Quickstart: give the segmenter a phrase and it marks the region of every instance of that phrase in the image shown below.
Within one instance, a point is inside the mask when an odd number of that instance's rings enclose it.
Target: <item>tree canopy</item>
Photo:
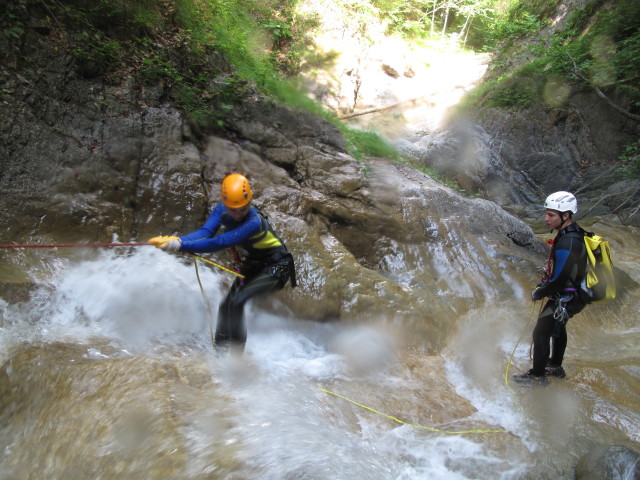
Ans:
[[[318,20],[311,14],[300,14],[301,0],[27,0],[23,2],[5,2],[6,11],[0,23],[4,43],[18,50],[23,35],[34,28],[24,13],[25,7],[42,18],[38,29],[47,31],[59,50],[73,55],[85,76],[101,76],[108,82],[117,83],[130,75],[142,84],[162,84],[170,97],[200,125],[221,125],[237,94],[253,85],[268,96],[322,113],[321,109],[295,88],[299,74],[331,61],[331,55],[314,47],[314,31]],[[590,88],[608,100],[620,92],[626,100],[620,111],[632,120],[640,116],[640,91],[637,86],[640,73],[640,2],[636,0],[588,0],[583,8],[571,10],[562,19],[558,12],[563,0],[333,0],[341,12],[349,12],[350,20],[356,25],[376,21],[385,26],[387,34],[418,42],[446,39],[460,47],[493,54],[489,76],[467,101],[468,105],[486,105],[499,108],[525,108],[536,102],[546,101],[544,88],[550,75],[557,76],[559,85],[569,82]],[[31,68],[25,56],[23,68]]]

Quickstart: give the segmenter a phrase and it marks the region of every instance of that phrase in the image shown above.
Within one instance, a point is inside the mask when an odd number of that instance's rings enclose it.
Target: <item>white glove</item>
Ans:
[[[180,251],[181,247],[181,241],[180,239],[176,237],[172,237],[170,240],[162,244],[159,248],[160,248],[164,251],[171,253],[176,253]]]

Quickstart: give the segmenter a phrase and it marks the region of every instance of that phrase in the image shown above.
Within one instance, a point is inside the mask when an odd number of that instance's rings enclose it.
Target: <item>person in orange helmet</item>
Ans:
[[[248,179],[243,175],[234,172],[224,178],[221,185],[221,201],[215,205],[207,221],[197,230],[181,237],[171,236],[157,236],[148,241],[165,251],[173,253],[181,252],[194,253],[214,252],[229,248],[238,247],[242,250],[240,272],[245,278],[237,277],[219,308],[215,337],[216,348],[227,349],[232,345],[243,349],[246,342],[247,333],[244,317],[244,305],[252,298],[282,289],[289,281],[292,287],[296,286],[294,260],[284,243],[276,234],[265,216],[255,207],[251,206],[252,192]]]

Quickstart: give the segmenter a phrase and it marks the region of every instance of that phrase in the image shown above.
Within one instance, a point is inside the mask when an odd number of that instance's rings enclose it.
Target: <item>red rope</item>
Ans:
[[[71,247],[76,247],[80,248],[87,247],[112,247],[135,246],[139,246],[154,245],[147,242],[141,242],[139,243],[73,243],[51,244],[8,244],[0,245],[0,248],[48,248]]]
[[[549,239],[546,243],[551,246],[551,247],[546,267],[544,270],[543,278],[542,276],[541,281],[543,282],[547,282],[550,277],[552,269],[552,261],[554,256],[555,248],[555,243],[553,239]]]

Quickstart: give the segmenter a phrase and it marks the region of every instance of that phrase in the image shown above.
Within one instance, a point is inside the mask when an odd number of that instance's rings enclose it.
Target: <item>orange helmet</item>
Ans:
[[[221,190],[221,198],[224,205],[230,208],[239,208],[248,204],[252,198],[252,192],[248,181],[246,177],[240,174],[235,173],[226,176],[222,181]]]

